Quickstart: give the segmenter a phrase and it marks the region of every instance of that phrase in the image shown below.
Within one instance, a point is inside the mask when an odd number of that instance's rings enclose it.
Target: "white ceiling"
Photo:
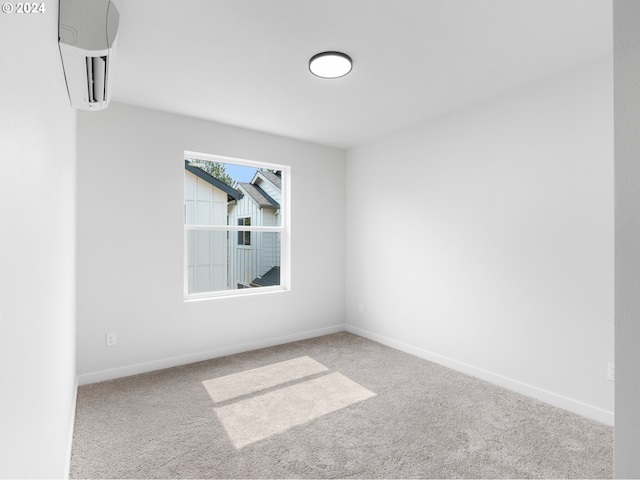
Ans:
[[[120,29],[115,66],[113,100],[340,147],[348,147],[388,134],[517,87],[612,54],[612,0],[113,0],[120,12]],[[308,72],[309,57],[325,50],[339,50],[351,55],[354,61],[353,73],[340,79],[322,80]]]

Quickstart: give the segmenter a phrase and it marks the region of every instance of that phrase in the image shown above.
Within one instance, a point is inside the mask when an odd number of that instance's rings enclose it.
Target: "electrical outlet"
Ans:
[[[116,333],[107,333],[106,336],[106,346],[114,346],[117,344]]]
[[[358,306],[358,312],[360,313],[364,313],[364,306],[361,302]]]
[[[607,379],[610,381],[615,381],[615,368],[614,363],[608,363],[607,366]]]

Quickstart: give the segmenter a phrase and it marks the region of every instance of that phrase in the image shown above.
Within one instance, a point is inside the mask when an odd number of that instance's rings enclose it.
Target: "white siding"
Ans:
[[[234,231],[231,235],[229,261],[229,282],[230,288],[237,288],[238,284],[247,285],[254,279],[265,274],[275,266],[280,266],[280,238],[278,233],[256,232],[251,232],[251,246],[238,245],[238,234]],[[238,219],[247,217],[251,218],[251,226],[275,226],[280,224],[280,216],[275,214],[276,210],[272,209],[263,209],[240,187],[244,195],[230,211],[229,218],[229,225],[238,225]],[[276,191],[278,199],[282,196]],[[267,182],[264,182],[259,186],[263,187]]]
[[[280,265],[280,251],[279,253],[280,242],[279,233],[268,233],[266,232],[262,234],[262,253],[261,274],[268,272],[272,267]],[[275,210],[263,210],[263,226],[277,226],[279,223],[279,215],[275,215]]]
[[[191,231],[187,235],[188,249],[188,257],[187,261],[189,293],[227,290],[227,236],[225,232]],[[219,189],[185,170],[185,220],[186,224],[211,225],[226,225],[227,203],[227,194]]]
[[[238,234],[232,231],[231,238],[230,258],[229,283],[232,289],[238,288],[238,284],[247,285],[257,276],[257,267],[260,263],[259,255],[261,248],[261,240],[260,235],[255,232],[251,232],[251,245],[238,245]],[[252,226],[257,226],[262,225],[262,213],[258,205],[250,197],[247,193],[243,191],[244,197],[240,199],[232,210],[229,219],[229,225],[238,225],[238,219],[249,217]]]

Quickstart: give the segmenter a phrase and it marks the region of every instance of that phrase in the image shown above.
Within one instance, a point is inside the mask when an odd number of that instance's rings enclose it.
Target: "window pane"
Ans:
[[[235,245],[229,255],[229,273],[231,277],[230,285],[240,284],[253,287],[280,285],[280,233],[272,232],[244,232],[246,239],[251,248]]]
[[[243,239],[243,245],[228,240],[234,238],[236,232],[217,232],[191,230],[187,232],[188,256],[188,294],[247,288],[255,288],[280,285],[280,268],[281,262],[280,239],[281,234],[276,232],[237,232]]]
[[[188,256],[187,274],[188,278],[188,294],[227,290],[228,253],[227,248],[227,232],[198,231],[194,230],[187,233]]]
[[[281,226],[288,208],[282,203],[288,200],[283,190],[289,170],[287,166],[272,168],[260,167],[258,162],[239,160],[240,165],[226,162],[226,158],[203,154],[199,156],[186,151],[184,159],[185,191],[184,217],[186,233],[185,271],[187,295],[280,285],[280,268],[281,262],[280,233],[250,231],[255,227],[270,227]],[[221,228],[214,231],[197,230],[197,225],[209,225]],[[226,230],[227,226],[240,227],[240,231]],[[287,279],[282,279],[285,286],[289,283]]]
[[[240,232],[237,232],[237,245],[242,246],[250,246],[251,244],[251,232],[242,231],[238,231]]]

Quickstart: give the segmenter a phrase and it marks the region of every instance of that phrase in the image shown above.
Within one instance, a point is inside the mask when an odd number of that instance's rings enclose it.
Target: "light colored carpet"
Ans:
[[[304,378],[317,373],[326,372],[328,368],[305,355],[304,356],[270,365],[216,378],[202,382],[214,402],[223,402],[241,396],[253,393],[288,382]]]
[[[341,333],[79,388],[71,471],[71,478],[612,478],[614,429],[348,333]],[[289,410],[294,404],[307,405],[293,414]],[[243,417],[253,416],[262,420],[244,422]]]
[[[215,413],[229,436],[231,441],[236,448],[241,448],[274,435],[279,434],[296,426],[305,424],[322,416],[375,396],[376,395],[337,372],[326,375],[266,393],[214,408]]]

